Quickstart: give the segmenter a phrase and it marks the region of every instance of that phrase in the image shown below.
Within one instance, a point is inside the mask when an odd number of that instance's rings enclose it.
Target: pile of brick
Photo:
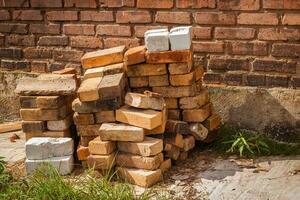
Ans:
[[[71,102],[73,101],[77,88],[77,78],[75,74],[66,74],[74,71],[66,69],[55,74],[45,74],[41,75],[36,78],[24,78],[20,80],[15,91],[20,95],[20,113],[22,120],[22,129],[25,135],[27,141],[26,146],[26,172],[29,174],[33,172],[40,164],[48,161],[56,167],[61,174],[65,174],[70,173],[73,167],[73,143],[71,131],[70,129],[73,122],[72,118],[73,112],[71,108]]]
[[[80,144],[77,149],[77,155],[79,160],[83,162],[85,166],[93,167],[98,170],[110,169],[115,156],[115,143],[102,141],[98,136],[101,124],[106,123],[111,123],[115,122],[115,110],[121,107],[124,101],[127,82],[123,60],[125,50],[125,46],[120,46],[118,47],[86,53],[82,58],[82,65],[85,70],[82,82],[77,92],[78,99],[73,100],[72,107],[75,112],[73,118],[76,125],[78,134],[80,137]]]

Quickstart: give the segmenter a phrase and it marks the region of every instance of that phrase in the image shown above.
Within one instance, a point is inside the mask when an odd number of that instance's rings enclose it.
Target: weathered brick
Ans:
[[[222,42],[216,41],[218,42],[193,42],[193,50],[196,52],[205,52],[212,53],[217,52],[215,53],[220,53],[224,52],[224,43]]]
[[[60,34],[60,24],[29,24],[29,32],[35,34]]]
[[[251,25],[277,25],[279,22],[278,18],[277,13],[241,13],[240,15],[239,13],[237,20],[238,24]]]
[[[43,15],[42,17],[41,11],[37,10],[16,10],[18,11],[13,11],[13,19],[16,20],[26,20],[35,21],[39,21],[43,20]]]
[[[138,37],[144,37],[144,33],[148,30],[161,29],[166,29],[169,27],[165,26],[149,26],[139,25],[134,27],[135,32],[135,36]]]
[[[124,45],[128,48],[135,47],[140,45],[140,40],[136,38],[108,38],[104,39],[104,47],[107,48],[115,47],[117,46]]]
[[[272,9],[300,9],[300,4],[299,0],[263,0],[263,8]]]
[[[1,68],[8,71],[11,71],[15,70],[15,61],[9,60],[3,60],[2,58],[1,63]]]
[[[211,34],[212,30],[211,32],[212,29],[209,27],[193,27],[192,30],[192,37],[195,39],[210,39],[212,37]]]
[[[29,7],[29,0],[2,0],[4,1],[0,1],[0,7]]]
[[[203,79],[206,84],[219,84],[223,82],[223,75],[220,73],[210,72],[206,72],[204,75]]]
[[[50,72],[61,70],[65,68],[65,65],[63,63],[53,62],[55,63],[51,63],[48,67],[47,71]]]
[[[188,12],[173,12],[159,11],[156,13],[155,20],[156,22],[163,23],[181,24],[191,24],[191,14]]]
[[[63,32],[67,35],[94,35],[95,33],[95,26],[91,24],[65,24],[63,27]]]
[[[214,0],[176,0],[176,7],[179,8],[215,8],[216,6],[216,1]]]
[[[149,76],[149,85],[150,87],[163,86],[168,86],[169,84],[169,80],[168,75],[160,75],[158,76]]]
[[[151,17],[151,13],[148,11],[118,11],[116,14],[116,22],[119,23],[151,23],[152,21]]]
[[[238,0],[240,1],[234,0],[219,0],[219,4],[218,6],[220,10],[259,10],[260,8],[260,0]]]
[[[282,23],[285,25],[300,25],[300,14],[296,13],[288,13],[284,15]]]
[[[27,61],[17,61],[5,60],[1,60],[1,68],[3,68],[10,71],[17,70],[25,71],[29,72],[30,70],[30,63]]]
[[[33,35],[11,35],[13,34],[6,36],[6,40],[7,44],[11,45],[24,46],[34,46],[35,44],[35,36]]]
[[[10,18],[10,14],[8,10],[0,10],[0,20],[10,20],[11,16]]]
[[[98,25],[96,29],[97,36],[98,35],[116,36],[131,36],[131,30],[130,26],[120,25]]]
[[[255,29],[251,28],[221,28],[217,27],[216,29],[215,27],[215,38],[218,39],[229,39],[227,40],[236,39],[253,39],[255,35]]]
[[[235,24],[236,20],[236,17],[234,13],[227,13],[209,12],[197,12],[195,13],[194,14],[194,19],[197,24],[212,24],[221,25],[219,24],[226,25],[231,25]]]
[[[244,73],[242,72],[228,72],[230,73],[225,73],[224,80],[226,84],[231,85],[242,85],[243,83],[243,77]]]
[[[71,7],[86,8],[96,8],[97,6],[97,4],[95,0],[83,0],[85,1],[81,0],[65,0],[64,3],[64,7]]]
[[[22,49],[18,48],[0,48],[0,57],[3,58],[16,58],[14,59],[22,58]]]
[[[26,24],[14,24],[2,23],[4,24],[0,24],[0,32],[3,33],[10,33],[8,34],[14,33],[21,34],[25,34],[29,31],[27,29],[28,25]]]
[[[137,8],[152,8],[156,9],[167,8],[172,8],[173,6],[173,0],[137,0]]]
[[[38,0],[31,0],[31,6],[34,8],[57,8],[62,7],[63,3],[62,5],[62,0],[42,0],[44,1]]]
[[[43,46],[64,46],[68,45],[68,37],[66,36],[43,36],[39,38],[38,45]]]
[[[288,76],[282,75],[266,75],[266,86],[273,87],[287,87],[288,85]]]
[[[297,62],[293,62],[274,60],[264,60],[258,59],[253,62],[253,71],[272,72],[291,73],[296,73]]]
[[[149,79],[146,75],[145,77],[130,77],[129,79],[129,83],[130,87],[135,88],[140,88],[149,86]]]
[[[100,6],[103,7],[115,8],[126,7],[134,7],[135,5],[135,0],[100,0]]]
[[[100,38],[91,36],[72,36],[74,37],[70,37],[70,45],[71,47],[82,48],[103,48],[103,44]]]
[[[41,73],[46,72],[47,72],[48,67],[49,63],[46,61],[32,61],[31,64],[31,72]]]
[[[47,19],[51,21],[74,21],[78,20],[78,12],[76,11],[48,11],[50,12],[46,12]]]
[[[262,74],[251,73],[247,75],[246,78],[246,84],[250,86],[264,86],[265,84],[265,76],[266,75]]]
[[[52,49],[40,48],[33,47],[29,47],[24,49],[24,57],[27,58],[52,58]]]
[[[293,87],[296,88],[300,88],[300,76],[293,76],[291,80],[293,80],[291,82]]]
[[[54,60],[61,61],[79,62],[81,61],[81,57],[83,56],[83,52],[81,51],[71,50],[55,49],[53,52],[53,56]]]
[[[298,29],[280,28],[260,28],[258,34],[258,39],[261,40],[280,40],[287,41],[285,40],[292,41],[300,40],[300,30]],[[299,16],[300,18],[300,15]]]
[[[271,54],[274,56],[290,57],[299,58],[300,56],[300,44],[288,44],[280,43],[276,43],[272,45],[272,50]]]
[[[114,21],[114,19],[113,12],[111,11],[81,11],[80,14],[81,21],[88,21],[105,22],[110,22]]]
[[[228,44],[228,51],[230,54],[245,55],[267,55],[268,53],[268,47],[267,43],[263,42],[240,42],[236,41],[238,42],[232,42]]]
[[[5,36],[2,34],[0,34],[0,46],[4,45],[5,40]]]
[[[208,68],[212,70],[249,70],[250,68],[250,64],[248,60],[246,59],[231,58],[220,56],[214,56],[209,59],[209,61]]]

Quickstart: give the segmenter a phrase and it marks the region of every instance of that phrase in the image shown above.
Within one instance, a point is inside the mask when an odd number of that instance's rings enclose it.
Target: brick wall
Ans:
[[[203,64],[207,72],[204,77],[205,83],[235,85],[300,88],[300,0],[0,0],[0,48],[1,70],[17,70],[39,72],[49,72],[66,67],[74,67],[81,71],[80,58],[85,52],[125,44],[129,47],[138,45],[143,43],[143,33],[148,29],[186,25],[193,25],[193,45],[195,62]]]

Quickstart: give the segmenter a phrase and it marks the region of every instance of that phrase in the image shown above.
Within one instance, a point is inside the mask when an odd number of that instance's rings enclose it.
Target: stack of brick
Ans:
[[[125,99],[125,105],[116,111],[116,119],[117,123],[103,123],[99,130],[99,134],[102,141],[110,142],[112,143],[117,142],[118,153],[116,157],[115,163],[118,167],[116,171],[120,177],[129,182],[144,187],[149,187],[161,180],[162,173],[165,169],[164,158],[162,151],[163,151],[163,140],[155,138],[149,136],[153,134],[164,132],[166,120],[166,112],[165,103],[163,97],[149,92],[145,94],[127,93]],[[93,164],[97,166],[98,162]],[[92,141],[89,146],[90,149]],[[101,160],[99,160],[100,165]]]
[[[80,144],[77,149],[77,155],[79,160],[83,161],[84,164],[94,165],[95,169],[108,169],[112,163],[114,156],[115,144],[112,142],[104,142],[97,138],[99,129],[102,123],[115,122],[115,110],[121,107],[124,101],[127,80],[124,72],[123,55],[124,57],[125,46],[120,46],[118,47],[86,53],[81,59],[82,65],[85,70],[82,82],[77,92],[78,99],[73,100],[72,107],[75,112],[73,118],[76,125],[78,134],[80,137]],[[102,162],[104,160],[105,164],[96,164]]]

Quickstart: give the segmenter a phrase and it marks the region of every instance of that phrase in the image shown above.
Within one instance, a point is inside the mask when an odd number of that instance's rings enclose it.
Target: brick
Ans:
[[[255,35],[255,29],[251,28],[222,28],[219,27],[215,28],[215,38],[218,39],[229,39],[227,40],[234,39],[253,39]]]
[[[169,50],[169,34],[168,29],[159,29],[157,30],[149,30],[145,32],[145,45],[148,52],[166,51]]]
[[[242,85],[243,83],[243,77],[244,73],[242,72],[229,72],[225,74],[224,79],[225,83],[229,85]]]
[[[13,34],[11,33],[21,34],[25,34],[29,31],[27,29],[28,25],[26,24],[16,24],[2,23],[4,24],[0,24],[0,32],[2,33],[6,33]]]
[[[263,74],[249,73],[246,77],[246,84],[250,86],[264,86],[265,84],[265,75]]]
[[[260,8],[260,1],[258,0],[242,0],[238,1],[234,0],[220,0],[219,4],[218,6],[220,10],[259,10]]]
[[[177,160],[178,161],[184,161],[188,159],[188,153],[190,152],[186,151],[181,151],[179,156]]]
[[[289,80],[288,76],[282,75],[266,75],[266,86],[271,87],[288,87],[288,80]]]
[[[144,157],[142,156],[124,153],[120,152],[117,156],[116,159],[116,163],[118,166],[134,168],[150,170],[154,170],[159,168],[160,165],[163,160],[163,155],[161,152],[160,154],[148,157]]]
[[[212,56],[209,61],[208,66],[209,69],[214,70],[244,70],[248,71],[250,69],[250,65],[249,60],[245,59],[235,58],[231,58],[220,56]]]
[[[42,0],[44,1],[36,0],[31,0],[31,6],[34,8],[57,8],[62,7],[63,3],[62,5],[62,0]]]
[[[267,55],[268,53],[268,44],[264,42],[231,42],[228,46],[228,51],[230,54],[245,55],[258,55],[256,56],[263,55]]]
[[[129,80],[129,84],[131,88],[141,88],[149,86],[149,78],[146,76],[142,76],[144,77],[130,77]]]
[[[137,8],[148,8],[157,9],[168,8],[172,8],[173,6],[173,0],[137,0]]]
[[[53,62],[55,63],[51,63],[48,67],[47,71],[50,72],[54,72],[55,71],[64,69],[65,65],[63,63]]]
[[[145,25],[138,25],[134,27],[135,32],[135,36],[138,37],[139,37],[143,38],[146,31],[150,30],[161,29],[166,29],[169,27],[165,26],[153,26],[147,25],[149,26]]]
[[[176,7],[179,8],[215,8],[216,6],[216,1],[214,0],[176,0]]]
[[[190,123],[190,130],[192,131],[192,135],[194,136],[196,140],[203,141],[207,138],[208,134],[208,132],[207,128],[206,128],[200,123]]]
[[[61,120],[59,120],[47,121],[47,126],[48,130],[53,131],[65,131],[69,130],[70,127],[73,123],[72,114],[71,114],[65,118]]]
[[[167,159],[163,161],[160,166],[160,169],[162,172],[163,173],[167,172],[171,167],[172,163],[171,165],[171,159]]]
[[[211,39],[212,36],[211,35],[212,29],[209,27],[199,27],[195,26],[197,27],[192,27],[192,35],[193,39]]]
[[[12,15],[14,20],[26,20],[35,21],[39,21],[43,20],[43,17],[40,11],[36,10],[21,10],[23,11],[16,10],[18,11],[13,11],[13,15]]]
[[[89,148],[90,153],[96,155],[106,155],[112,153],[116,150],[116,143],[111,141],[105,141],[101,140],[100,136],[97,137],[91,141],[90,141],[88,146]]]
[[[151,23],[152,21],[151,17],[151,13],[148,11],[117,11],[116,16],[116,23]]]
[[[43,46],[64,46],[68,45],[68,37],[64,36],[43,36],[39,38],[38,45]]]
[[[30,62],[26,61],[13,61],[5,60],[1,60],[1,68],[3,68],[9,71],[14,70],[18,70],[30,72]]]
[[[151,130],[161,125],[162,123],[162,112],[160,112],[152,110],[142,110],[135,108],[127,106],[123,106],[123,107],[117,110],[116,113],[116,120],[125,123],[135,126]]]
[[[195,146],[195,137],[192,135],[186,135],[186,137],[185,135],[183,139],[184,141],[184,145],[182,149],[182,150],[186,152],[193,149]]]
[[[194,19],[197,24],[203,24],[222,25],[231,25],[235,24],[236,20],[236,17],[234,13],[227,13],[209,12],[197,12],[193,14],[194,18]]]
[[[91,36],[73,36],[71,37],[70,38],[70,45],[71,47],[80,48],[103,48],[103,44],[100,38]]]
[[[219,84],[223,82],[223,74],[221,73],[210,72],[206,72],[204,75],[203,79],[206,84]]]
[[[64,34],[69,35],[94,35],[95,33],[95,26],[91,24],[66,24],[63,26],[63,30]]]
[[[98,136],[96,135],[92,136],[80,136],[80,145],[85,146],[83,147],[88,147],[88,143],[92,140]]]
[[[73,119],[76,125],[90,125],[95,124],[94,115],[92,113],[88,113],[82,114],[84,113],[79,113],[75,112],[73,116]]]
[[[37,106],[36,101],[36,97],[34,96],[21,96],[19,97],[20,103],[20,107],[23,108],[36,108]]]
[[[177,98],[165,98],[166,108],[169,109],[174,109],[178,108],[178,102]]]
[[[84,79],[94,78],[99,77],[103,77],[103,76],[115,74],[124,72],[124,64],[122,63],[118,63],[116,64],[108,65],[103,67],[99,67],[87,69],[84,74]]]
[[[36,104],[38,108],[45,109],[56,109],[62,106],[63,105],[68,103],[67,100],[68,99],[64,96],[40,96],[36,97]]]
[[[192,33],[192,27],[190,26],[185,26],[187,27],[181,26],[183,27],[175,27],[170,30],[169,36],[169,40],[171,48],[171,50],[182,50],[191,49]]]
[[[116,120],[115,116],[115,112],[113,111],[99,111],[101,112],[94,113],[96,123],[100,124],[101,123],[115,122]]]
[[[289,44],[279,43],[275,43],[274,45],[273,43],[271,54],[274,56],[290,57],[295,58],[299,58],[300,56],[300,45],[298,44]],[[287,50],[288,48],[288,52]]]
[[[62,75],[69,74],[76,74],[76,69],[68,66],[65,66],[67,67],[61,70],[54,71],[51,73],[56,74]]]
[[[184,86],[193,85],[191,84],[195,83],[195,74],[194,72],[190,72],[192,73],[177,75],[170,75],[170,84],[173,86]]]
[[[97,8],[97,4],[95,0],[84,0],[86,1],[78,0],[65,0],[64,5],[64,7],[70,7],[85,8]]]
[[[291,80],[292,84],[293,87],[296,88],[300,88],[300,76],[293,76]]]
[[[6,37],[6,41],[9,45],[26,46],[34,46],[35,44],[35,36],[31,35],[15,35],[11,34],[7,36]]]
[[[24,58],[52,58],[52,49],[43,48],[29,47],[24,49]]]
[[[83,161],[87,160],[88,156],[90,155],[89,148],[84,146],[79,145],[77,149],[77,156],[78,160]]]
[[[189,127],[188,123],[186,122],[175,120],[169,120],[171,119],[167,120],[166,125],[165,132],[169,134],[174,136],[174,134],[187,135],[191,133]]]
[[[193,42],[193,49],[195,52],[199,52],[216,53],[220,53],[224,52],[224,43],[219,41],[215,42]]]
[[[84,80],[81,84],[77,92],[78,96],[80,100],[80,101],[84,102],[93,101],[100,99],[99,91],[99,87],[102,80],[102,77],[98,77],[96,78],[92,78]]]
[[[57,120],[64,119],[67,115],[67,110],[66,106],[64,106],[58,109],[50,109],[52,110],[46,109],[48,110],[44,109],[43,110],[38,108],[30,109],[21,109],[20,112],[21,118],[26,121],[37,121],[41,120],[44,121],[53,120]]]
[[[105,110],[115,110],[119,108],[122,104],[122,103],[120,98],[115,98],[107,100],[103,100],[90,102],[81,102],[78,98],[74,100],[72,104],[72,109],[77,112],[80,113],[88,113],[99,112]]]
[[[101,138],[101,140],[106,141],[124,141],[133,142],[140,142],[144,140],[144,132],[143,128],[132,126],[126,124],[108,123],[103,123],[100,128],[99,130],[99,134]],[[118,113],[116,113],[116,117],[118,121]]]
[[[92,125],[77,125],[77,131],[79,136],[97,136],[99,135],[98,131],[99,133],[99,129],[101,125],[102,124],[94,124]]]
[[[263,3],[263,7],[269,9],[300,9],[300,5],[298,1],[296,0],[264,0]]]
[[[49,21],[74,21],[78,20],[78,12],[76,11],[48,11],[47,13],[46,11],[46,16]]]
[[[5,0],[3,1],[0,2],[0,7],[29,7],[29,0]]]
[[[99,67],[112,64],[123,62],[123,55],[125,51],[125,46],[118,46],[120,47],[110,48],[111,49],[100,50],[93,52],[86,53],[81,59],[81,62],[84,69],[92,68],[95,67]]]
[[[253,71],[271,72],[290,73],[296,73],[297,62],[292,62],[273,60],[266,60],[256,59],[253,63]]]
[[[176,51],[172,51],[154,52],[146,52],[146,62],[148,63],[152,63],[156,64],[161,63],[169,63],[186,62],[190,62],[192,59],[192,51],[188,50],[178,50]]]
[[[188,110],[183,110],[182,114],[183,116],[183,121],[190,122],[202,122],[208,118],[210,116],[211,112],[211,106],[210,104],[206,104],[206,105],[198,109]]]
[[[131,36],[131,30],[130,26],[120,25],[98,25],[96,29],[97,36],[98,35],[113,36]]]
[[[115,153],[110,153],[112,154],[104,155],[89,155],[87,161],[88,166],[91,168],[98,170],[108,170],[112,168],[115,164]]]
[[[132,184],[138,185],[139,186],[148,188],[160,181],[161,179],[162,174],[160,169],[159,169],[152,171],[142,169],[126,168],[118,168],[117,170],[117,174],[123,179],[127,181]]]
[[[282,24],[283,23],[285,25],[300,25],[300,14],[294,13],[286,13],[283,18]]]
[[[140,45],[140,40],[137,38],[108,38],[104,39],[104,47],[107,48],[118,47],[116,46],[125,45],[127,49],[128,48],[136,47]]]
[[[237,18],[237,22],[238,24],[251,25],[277,25],[279,22],[278,17],[276,13],[240,13]]]
[[[101,7],[115,8],[126,7],[134,7],[135,5],[135,0],[100,0]]]
[[[219,115],[215,113],[213,113],[210,117],[205,120],[203,124],[208,130],[208,131],[212,131],[216,130],[220,127],[221,123],[221,119],[220,115]]]
[[[114,19],[113,12],[111,11],[80,11],[80,17],[81,21],[86,21],[103,22],[110,22],[114,21]]]
[[[167,146],[171,146],[167,148],[165,148],[165,157],[170,158],[173,160],[178,160],[180,153],[180,148],[170,144],[165,145]]]
[[[166,107],[164,107],[164,109],[162,111],[162,121],[161,125],[153,129],[149,130],[145,129],[145,135],[152,135],[163,134],[165,130],[166,120],[167,122],[168,115]],[[144,91],[144,93],[147,92],[147,93],[150,91]]]
[[[165,106],[165,102],[162,96],[150,92],[143,94],[134,93],[128,92],[125,97],[125,104],[136,108],[146,109],[163,110]]]
[[[117,74],[107,75],[103,77],[103,78],[99,86],[99,93],[100,97],[102,100],[106,100],[116,98],[121,98],[124,92],[125,84],[125,73],[119,73]]]
[[[76,62],[80,62],[81,56],[82,58],[83,53],[82,51],[72,50],[68,50],[58,49],[53,51],[53,56],[54,60],[59,61],[65,61]]]
[[[151,87],[164,86],[168,86],[169,84],[169,76],[167,75],[160,75],[158,76],[149,76],[149,86]]]
[[[145,46],[137,46],[139,47],[134,47],[127,50],[124,55],[124,62],[125,66],[132,65],[140,63],[145,62],[145,56],[146,50]]]
[[[181,24],[191,24],[191,14],[188,12],[173,12],[159,11],[156,13],[155,20],[156,22],[161,23]]]
[[[22,50],[19,48],[0,48],[0,57],[3,58],[16,58],[14,59],[22,58]]]
[[[52,34],[57,35],[55,34],[60,34],[60,25],[58,24],[29,24],[29,31],[30,33],[39,34]]]
[[[10,14],[8,10],[0,10],[0,20],[10,20],[11,18]]]
[[[168,109],[168,119],[173,120],[181,120],[181,111],[178,109]]]
[[[300,30],[296,29],[280,28],[260,28],[258,34],[258,39],[261,40],[267,40],[265,41],[272,40],[276,40],[291,41],[300,40]]]
[[[209,94],[208,90],[204,89],[200,91],[200,92],[197,96],[191,97],[184,97],[179,99],[179,108],[182,109],[197,109],[203,106],[208,103],[209,103],[210,97],[209,99]]]
[[[192,96],[196,95],[196,94],[198,90],[196,83],[195,85],[189,86],[181,86],[177,87],[169,86],[153,87],[153,92],[155,92],[161,94],[165,97],[170,98],[174,98],[183,97]]]
[[[46,125],[44,121],[22,121],[22,131],[26,133],[43,133],[45,131],[46,127]]]
[[[170,63],[168,67],[168,70],[171,76],[172,75],[186,74],[191,72],[193,64],[190,62],[186,63]]]
[[[132,65],[127,67],[127,76],[130,77],[150,76],[161,75],[167,74],[166,64],[139,64],[135,65]]]

